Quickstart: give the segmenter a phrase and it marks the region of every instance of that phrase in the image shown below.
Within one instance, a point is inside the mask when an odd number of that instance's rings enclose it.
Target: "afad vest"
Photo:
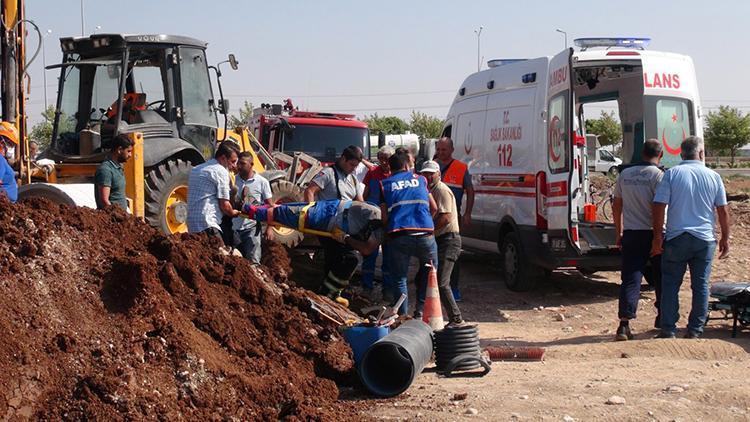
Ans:
[[[441,180],[450,188],[454,195],[457,203],[457,209],[460,211],[463,196],[464,192],[463,183],[464,178],[467,171],[467,165],[461,161],[453,159],[445,171],[442,175]]]
[[[392,233],[403,231],[415,231],[432,232],[434,227],[429,207],[429,192],[427,186],[427,182],[425,178],[407,171],[402,171],[380,182],[383,195],[383,200],[386,205],[388,214],[387,223],[387,232]]]

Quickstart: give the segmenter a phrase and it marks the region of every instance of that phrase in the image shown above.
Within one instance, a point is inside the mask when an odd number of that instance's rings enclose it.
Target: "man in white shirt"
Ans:
[[[250,152],[242,152],[239,156],[237,166],[238,171],[236,179],[237,193],[235,198],[236,208],[240,209],[243,203],[255,205],[274,205],[270,183],[262,176],[256,173],[253,167],[254,159]],[[260,264],[261,254],[261,225],[253,220],[241,217],[234,217],[232,224],[233,230],[237,233],[237,237],[235,246],[245,258],[256,264]],[[272,228],[269,224],[266,228],[266,238],[272,238],[273,234]]]

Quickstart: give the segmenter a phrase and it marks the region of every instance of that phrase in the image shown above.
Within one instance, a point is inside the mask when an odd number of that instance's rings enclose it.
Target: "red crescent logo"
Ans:
[[[560,135],[559,131],[555,130],[556,125],[559,121],[559,116],[555,116],[550,120],[549,135],[549,139],[548,143],[549,153],[553,161],[556,162],[560,160],[560,155],[556,153],[554,149],[553,144],[560,141],[559,140]]]
[[[668,143],[665,134],[666,129],[663,129],[662,134],[662,142],[665,149],[670,155],[679,155],[681,152],[681,145],[676,148],[672,148]],[[685,133],[683,128],[683,140],[686,138]]]

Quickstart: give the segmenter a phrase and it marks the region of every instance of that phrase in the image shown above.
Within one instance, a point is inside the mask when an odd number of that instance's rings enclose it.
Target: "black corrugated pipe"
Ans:
[[[490,366],[481,355],[480,344],[477,327],[477,325],[467,325],[439,330],[434,333],[435,352],[436,358],[436,367],[439,372],[450,377],[453,371],[465,371],[483,367],[484,371],[483,375],[487,374],[490,370]]]
[[[430,360],[433,352],[432,329],[426,324],[419,320],[408,320],[388,335],[375,343],[365,352],[361,363],[360,378],[367,389],[373,394],[384,397],[392,397],[404,392],[412,383],[416,377]]]

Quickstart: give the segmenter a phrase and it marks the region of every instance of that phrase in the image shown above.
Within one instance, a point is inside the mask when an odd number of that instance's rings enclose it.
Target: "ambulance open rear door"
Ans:
[[[573,113],[572,72],[571,60],[573,49],[567,49],[550,59],[547,87],[546,135],[547,170],[537,177],[543,176],[546,180],[537,189],[539,211],[537,226],[546,226],[550,246],[553,252],[565,252],[571,244],[578,250],[577,215],[572,215],[570,185],[574,166],[572,138],[573,134]]]

